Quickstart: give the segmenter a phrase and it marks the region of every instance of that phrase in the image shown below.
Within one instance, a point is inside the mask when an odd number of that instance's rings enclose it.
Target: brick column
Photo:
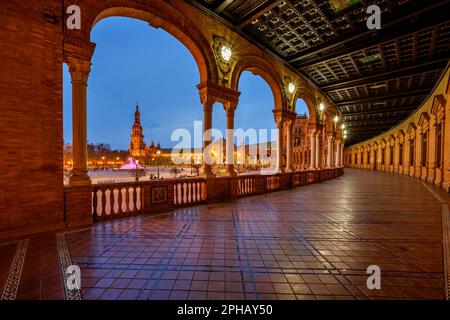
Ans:
[[[227,125],[226,132],[226,160],[227,174],[230,176],[235,176],[236,174],[234,164],[234,114],[236,109],[237,103],[228,102],[224,104],[224,108],[226,112],[226,127]]]
[[[73,148],[73,168],[72,175],[70,179],[70,185],[75,186],[87,186],[92,184],[87,169],[87,83],[90,71],[91,64],[90,60],[84,60],[80,58],[72,57],[68,57],[67,60],[72,80],[72,111],[73,133],[73,140],[72,144]]]

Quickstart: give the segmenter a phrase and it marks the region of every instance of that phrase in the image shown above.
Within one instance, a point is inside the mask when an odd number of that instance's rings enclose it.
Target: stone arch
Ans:
[[[307,88],[303,87],[297,89],[295,94],[293,98],[293,108],[295,112],[298,99],[303,99],[305,102],[308,108],[309,114],[309,123],[315,123],[316,121],[316,100],[313,93]]]
[[[162,28],[180,41],[190,52],[196,61],[198,68],[201,82],[209,81],[217,84],[218,78],[217,69],[215,66],[215,59],[210,45],[208,41],[197,27],[186,17],[166,1],[162,0],[158,0],[143,2],[135,0],[112,0],[108,1],[88,0],[81,0],[78,4],[83,12],[82,27],[79,36],[86,41],[90,41],[91,32],[96,23],[106,18],[116,16],[120,16],[138,19],[144,21],[157,28]],[[77,34],[72,30],[68,30],[64,31],[73,35]]]
[[[282,81],[277,72],[272,68],[271,64],[264,59],[258,56],[242,56],[239,60],[234,67],[232,71],[230,85],[232,89],[238,91],[239,80],[241,76],[244,71],[251,71],[253,74],[261,76],[264,79],[271,89],[273,94],[274,100],[274,110],[281,110],[286,109],[286,105],[284,96],[282,90]]]

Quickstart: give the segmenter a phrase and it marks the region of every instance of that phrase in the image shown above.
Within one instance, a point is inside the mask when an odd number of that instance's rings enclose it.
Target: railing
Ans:
[[[143,188],[141,184],[117,183],[112,184],[101,184],[93,186],[92,199],[92,212],[95,217],[106,217],[116,215],[121,215],[139,212],[143,210],[144,196]]]
[[[279,175],[275,175],[273,176],[266,176],[266,190],[268,191],[272,191],[279,190],[280,188],[280,177]]]
[[[242,196],[254,194],[256,191],[256,177],[254,176],[243,176],[237,178],[237,196],[241,197]]]
[[[323,181],[334,178],[343,174],[343,168],[335,168],[316,171],[306,171],[268,175],[245,175],[234,177],[227,177],[208,179],[204,178],[190,179],[169,179],[165,180],[98,184],[92,186],[91,195],[91,210],[95,221],[147,212],[153,213],[172,210],[179,207],[194,206],[200,204],[213,202],[217,199],[224,200],[243,197],[288,189],[299,186]],[[66,193],[74,192],[75,188],[67,188]]]
[[[202,179],[197,179],[193,180],[191,178],[190,180],[178,181],[174,182],[173,186],[174,196],[174,206],[187,206],[191,205],[198,204],[206,200],[206,182]]]

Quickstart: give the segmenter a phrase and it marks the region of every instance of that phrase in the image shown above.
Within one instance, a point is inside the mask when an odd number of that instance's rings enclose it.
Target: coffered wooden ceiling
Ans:
[[[349,133],[348,145],[368,139],[394,126],[419,107],[438,81],[450,58],[450,0],[376,0],[372,1],[358,0],[286,0],[278,1],[256,0],[189,0],[194,4],[223,21],[240,34],[282,59],[298,72],[317,85],[338,106],[345,118]],[[370,4],[377,4],[381,9],[382,30],[368,30],[366,24],[367,15],[366,10]]]

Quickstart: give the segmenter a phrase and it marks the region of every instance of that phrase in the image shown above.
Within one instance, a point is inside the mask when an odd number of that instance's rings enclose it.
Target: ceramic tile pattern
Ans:
[[[87,229],[66,233],[65,238],[72,262],[82,268],[81,292],[83,299],[445,299],[441,214],[442,205],[420,182],[404,177],[383,173],[349,169],[342,177],[319,184],[238,200],[233,202],[182,209],[156,216],[144,215],[98,223]],[[65,299],[60,263],[55,233],[31,237],[17,299]],[[370,265],[379,265],[382,273],[382,290],[368,290],[366,286],[366,268]],[[13,253],[6,246],[0,250],[2,277],[3,284],[5,267],[10,261]]]

